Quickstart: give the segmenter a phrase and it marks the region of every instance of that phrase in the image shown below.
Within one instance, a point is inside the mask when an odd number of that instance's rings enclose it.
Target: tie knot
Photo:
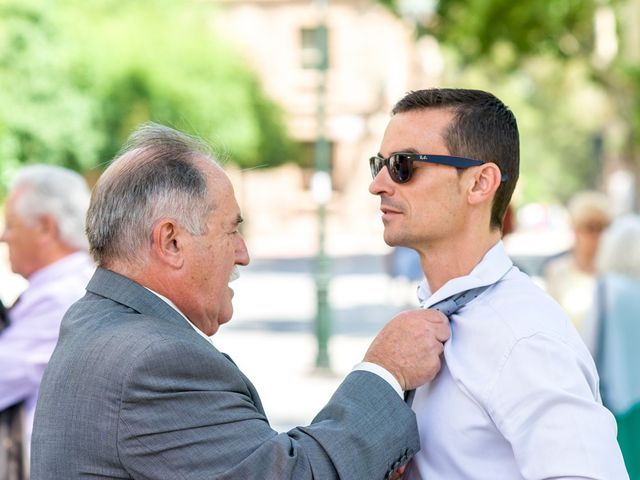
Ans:
[[[448,317],[450,316],[468,303],[479,296],[479,295],[492,285],[486,285],[484,286],[478,287],[455,294],[429,307],[439,311]]]

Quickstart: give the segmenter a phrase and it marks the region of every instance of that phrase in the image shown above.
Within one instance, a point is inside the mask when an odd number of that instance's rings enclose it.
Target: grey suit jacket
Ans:
[[[279,434],[270,428],[256,390],[234,363],[194,331],[175,310],[136,282],[99,267],[87,288],[87,294],[69,309],[62,322],[59,341],[43,377],[33,429],[31,480],[118,479],[313,479],[381,479],[406,462],[420,448],[414,414],[386,382],[368,372],[351,372],[310,425]]]

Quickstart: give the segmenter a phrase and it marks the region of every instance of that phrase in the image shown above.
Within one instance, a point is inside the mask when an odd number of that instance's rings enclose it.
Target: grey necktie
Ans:
[[[474,288],[451,296],[429,307],[429,309],[433,309],[439,311],[449,318],[450,316],[468,303],[476,298],[493,284],[483,286]],[[411,406],[415,395],[415,390],[410,390],[405,393],[405,400],[408,405]]]
[[[493,284],[483,286],[474,288],[451,296],[433,305],[429,308],[439,311],[448,317],[471,301],[478,297],[483,292]]]

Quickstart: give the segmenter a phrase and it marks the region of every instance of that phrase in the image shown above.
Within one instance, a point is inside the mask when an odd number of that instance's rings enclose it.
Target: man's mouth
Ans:
[[[386,205],[382,205],[380,209],[382,218],[383,221],[391,219],[393,216],[398,215],[403,213],[399,210],[395,208]]]
[[[392,214],[397,214],[401,213],[399,210],[385,206],[382,206],[380,209],[383,214],[391,213]]]
[[[230,274],[229,278],[228,283],[230,283],[236,280],[240,277],[240,273],[238,268],[236,264]]]

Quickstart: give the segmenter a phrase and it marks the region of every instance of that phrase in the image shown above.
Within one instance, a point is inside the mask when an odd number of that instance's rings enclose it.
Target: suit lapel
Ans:
[[[87,286],[87,291],[112,300],[128,307],[142,314],[151,316],[170,321],[183,328],[199,340],[206,341],[192,329],[178,312],[164,301],[143,286],[132,280],[115,272],[99,267]],[[265,413],[259,396],[251,381],[246,377],[227,354],[220,352],[236,367],[246,385],[250,395],[257,409],[265,416]]]

